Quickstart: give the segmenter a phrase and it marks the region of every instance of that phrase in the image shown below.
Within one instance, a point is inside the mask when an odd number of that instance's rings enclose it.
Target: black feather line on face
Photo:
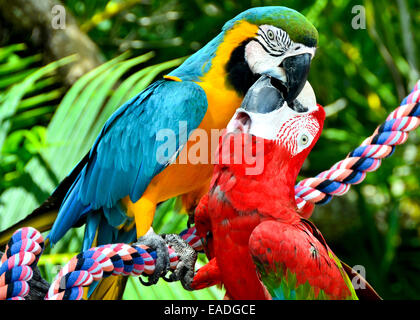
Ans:
[[[289,48],[292,43],[292,42],[290,38],[287,33],[283,31],[279,31],[279,37],[278,43],[283,45],[285,48]]]
[[[262,37],[265,42],[264,44],[262,43],[257,39],[256,39],[264,48],[270,55],[275,56],[280,56],[284,54],[288,49],[291,46],[292,42],[288,35],[285,31],[279,30],[277,30],[275,34],[275,38],[278,47],[281,47],[281,49],[277,48],[272,44],[272,40],[269,39],[265,32],[261,29],[258,30],[262,31],[258,34]],[[280,55],[274,53],[269,50],[270,49],[276,52],[280,52]],[[268,45],[269,49],[266,48],[265,45]]]
[[[284,52],[277,54],[276,54],[272,52],[268,49],[265,47],[264,43],[259,40],[260,39],[255,39],[255,41],[256,41],[261,45],[264,50],[265,51],[271,56],[276,57],[280,57],[284,55]]]
[[[249,89],[258,79],[261,75],[255,75],[251,70],[245,58],[245,48],[248,43],[255,39],[251,38],[246,40],[237,47],[232,53],[229,61],[226,66],[227,78],[228,81],[238,93],[244,96]]]
[[[266,45],[273,50],[275,50],[271,43],[271,41],[269,40],[267,35],[261,30],[261,34],[260,34],[263,39],[264,40]]]

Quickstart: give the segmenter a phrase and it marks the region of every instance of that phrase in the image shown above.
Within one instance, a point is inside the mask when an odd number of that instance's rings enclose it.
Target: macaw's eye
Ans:
[[[267,35],[269,39],[270,40],[274,40],[275,36],[273,31],[272,30],[268,30]]]
[[[309,141],[309,137],[307,135],[303,134],[300,138],[300,141],[301,145],[305,146],[306,145],[307,145]]]

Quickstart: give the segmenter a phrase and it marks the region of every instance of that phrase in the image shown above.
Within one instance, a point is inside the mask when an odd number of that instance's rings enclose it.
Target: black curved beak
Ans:
[[[243,100],[241,106],[241,108],[247,111],[257,113],[269,113],[283,106],[285,100],[284,100],[281,92],[277,88],[272,85],[270,76],[262,75],[254,84],[248,91]]]
[[[250,113],[259,114],[266,114],[282,107],[285,101],[280,91],[272,85],[271,80],[272,78],[266,75],[262,75],[251,87],[247,92],[240,107],[235,114],[229,123],[228,127],[232,132],[238,130],[241,132],[248,133],[252,123]]]
[[[303,106],[299,101],[295,100],[288,102],[284,99],[285,91],[279,89],[279,84],[284,90],[284,86],[280,85],[278,79],[263,74],[248,91],[243,100],[241,108],[247,111],[255,113],[269,113],[280,108],[287,102],[287,105],[295,111],[300,113],[308,111],[308,107]],[[303,85],[302,87],[297,95],[302,91]],[[305,79],[304,83],[306,83]]]
[[[281,63],[285,71],[287,79],[285,86],[286,92],[284,92],[284,98],[288,104],[292,103],[297,97],[300,93],[304,86],[307,80],[310,68],[311,62],[311,56],[309,53],[288,57]]]
[[[305,85],[307,80],[310,68],[312,55],[309,53],[305,53],[299,55],[288,57],[283,60],[280,66],[284,71],[286,76],[286,81],[284,81],[284,76],[277,75],[277,71],[269,70],[260,75],[270,77],[271,84],[282,94],[283,101],[287,102],[288,106],[298,112],[303,112],[307,109],[296,105],[297,100],[295,99],[298,97]]]

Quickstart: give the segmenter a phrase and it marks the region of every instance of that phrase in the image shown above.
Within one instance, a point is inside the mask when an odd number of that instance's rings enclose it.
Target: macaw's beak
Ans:
[[[285,101],[280,91],[271,84],[271,77],[263,74],[251,87],[247,92],[242,102],[241,106],[237,109],[235,114],[228,124],[227,128],[228,132],[234,132],[239,130],[241,132],[248,133],[252,123],[251,114],[268,114],[275,110],[280,108],[284,105]]]
[[[273,78],[272,79],[272,84],[281,92],[284,99],[291,106],[293,102],[300,93],[304,86],[307,80],[310,68],[311,62],[311,54],[307,53],[288,57],[283,60],[280,66],[283,69],[287,79],[284,80],[284,75],[281,77],[276,75],[276,72],[269,72],[266,74]]]
[[[244,98],[240,108],[248,112],[259,113],[269,113],[283,106],[285,101],[281,92],[273,85],[271,80],[275,79],[265,75],[262,75],[254,84],[248,91]]]
[[[308,109],[296,100],[297,95],[294,100],[289,102],[284,97],[284,92],[278,89],[278,79],[263,75],[262,75],[248,91],[244,98],[240,108],[244,110],[244,111],[262,114],[269,113],[284,106],[286,101],[288,107],[297,112],[300,113],[308,111]],[[303,87],[299,89],[299,93],[302,91]]]
[[[284,69],[286,73],[287,80],[286,85],[287,89],[287,93],[285,97],[286,102],[290,103],[294,101],[300,93],[304,86],[307,80],[310,68],[311,62],[311,55],[308,53],[303,54],[286,58],[283,62]]]
[[[278,80],[266,75],[262,75],[250,88],[244,98],[240,107],[236,110],[235,114],[229,123],[227,127],[228,132],[232,132],[239,131],[245,133],[250,133],[262,137],[271,137],[273,132],[278,132],[278,122],[285,117],[291,117],[299,114],[308,112],[311,105],[304,105],[296,98],[294,101],[288,102],[284,99],[284,94],[272,83]],[[310,95],[307,91],[300,89],[301,96],[306,96],[306,103],[312,99]],[[312,90],[314,104],[312,105],[316,106],[316,101]],[[265,135],[265,131],[270,132]]]

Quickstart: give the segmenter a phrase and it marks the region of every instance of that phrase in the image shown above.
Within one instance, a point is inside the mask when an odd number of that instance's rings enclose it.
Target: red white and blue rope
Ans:
[[[53,281],[45,298],[47,300],[81,300],[83,296],[83,287],[89,286],[92,282],[111,276],[121,275],[126,276],[139,276],[143,274],[153,274],[157,255],[146,246],[134,246],[121,243],[116,244],[109,244],[93,248],[81,253],[74,257],[62,268]],[[33,273],[32,269],[38,261],[44,247],[44,241],[41,234],[33,228],[22,228],[15,232],[9,242],[0,264],[0,300],[24,300],[29,291],[28,281],[32,279]],[[180,235],[187,243],[197,251],[203,250],[202,240],[196,235],[195,227],[183,231]],[[174,271],[180,259],[172,248],[168,247],[170,262],[170,268]]]
[[[341,196],[348,192],[351,185],[360,183],[365,179],[367,172],[371,172],[376,170],[380,167],[382,159],[386,158],[392,155],[396,146],[405,143],[408,137],[408,133],[416,129],[420,124],[420,80],[419,80],[410,95],[405,98],[399,107],[388,116],[385,122],[376,129],[372,136],[364,140],[362,144],[354,150],[343,160],[333,165],[330,169],[319,174],[315,177],[302,180],[295,187],[295,198],[298,209],[302,209],[308,201],[318,205],[329,203],[334,196]]]
[[[80,300],[83,296],[83,287],[89,286],[93,281],[97,281],[107,277],[120,275],[127,276],[139,276],[144,273],[150,275],[155,271],[156,253],[145,246],[137,246],[118,243],[120,244],[110,244],[92,248],[73,257],[59,272],[52,283],[45,299],[48,300]],[[195,228],[191,228],[182,232],[180,235],[191,247],[198,251],[203,249],[201,240],[196,234]],[[170,262],[170,267],[173,271],[177,265],[179,260],[177,255],[171,247],[168,247]]]
[[[44,240],[41,234],[33,228],[27,227],[29,228],[22,228],[15,232],[10,240],[0,261],[0,300],[25,300],[25,296],[29,293],[29,287],[28,282],[33,276],[33,268],[37,263],[44,247]]]

